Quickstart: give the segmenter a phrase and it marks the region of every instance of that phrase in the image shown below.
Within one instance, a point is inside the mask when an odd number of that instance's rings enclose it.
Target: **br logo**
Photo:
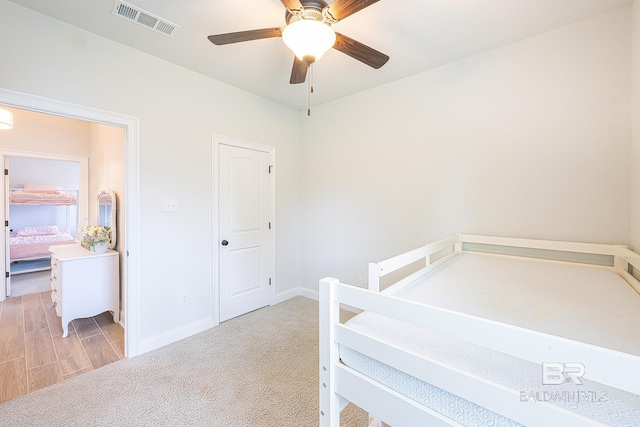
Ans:
[[[556,363],[546,362],[542,364],[542,385],[559,385],[570,381],[577,385],[581,385],[582,383],[581,378],[585,373],[585,368],[583,363]]]

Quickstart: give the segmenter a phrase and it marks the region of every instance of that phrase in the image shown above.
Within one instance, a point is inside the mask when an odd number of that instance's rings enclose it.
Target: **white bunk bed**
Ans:
[[[21,227],[10,234],[9,247],[12,275],[45,270],[50,269],[50,257],[49,246],[75,243],[75,238],[70,231],[77,226],[78,218],[78,212],[77,208],[78,190],[66,190],[56,186],[25,183],[23,187],[10,188],[9,195],[9,203],[11,207],[24,206],[32,206],[36,209],[40,207],[65,207],[66,221],[66,229],[58,230],[57,226],[37,224]],[[11,215],[13,224],[16,215],[13,208]],[[73,212],[72,207],[77,207]]]
[[[320,426],[339,426],[339,413],[349,401],[369,412],[375,426],[383,421],[392,426],[551,426],[640,425],[640,285],[632,270],[640,271],[640,256],[623,246],[562,242],[466,235],[457,235],[369,266],[369,290],[347,285],[332,278],[320,280]],[[423,260],[424,267],[380,291],[380,278]],[[340,304],[365,311],[344,323],[339,323]]]

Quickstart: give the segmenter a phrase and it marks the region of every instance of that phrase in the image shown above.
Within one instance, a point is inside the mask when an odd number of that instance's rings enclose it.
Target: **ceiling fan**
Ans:
[[[380,68],[389,60],[389,56],[344,35],[334,32],[330,26],[371,5],[380,0],[336,0],[329,4],[322,0],[280,0],[286,8],[285,19],[287,25],[283,28],[279,27],[244,31],[207,36],[214,45],[222,45],[267,38],[283,37],[285,43],[295,54],[290,80],[291,85],[305,82],[309,66],[317,60],[328,50],[332,47],[341,52],[376,69]]]

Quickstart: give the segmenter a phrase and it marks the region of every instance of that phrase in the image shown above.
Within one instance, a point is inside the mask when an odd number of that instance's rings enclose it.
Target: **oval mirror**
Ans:
[[[116,229],[116,196],[114,191],[110,190],[103,190],[98,193],[97,198],[98,225],[111,227],[111,240],[108,249],[114,249],[116,242],[116,238],[117,234]]]

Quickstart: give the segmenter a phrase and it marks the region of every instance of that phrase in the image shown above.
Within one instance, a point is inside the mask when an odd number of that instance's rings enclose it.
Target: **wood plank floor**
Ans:
[[[61,319],[55,314],[55,308],[51,304],[51,291],[9,298],[0,304],[0,403],[4,402],[116,361],[124,357],[124,332],[122,326],[114,323],[110,313],[106,312],[92,318],[76,319],[70,323],[68,338],[62,338]]]

